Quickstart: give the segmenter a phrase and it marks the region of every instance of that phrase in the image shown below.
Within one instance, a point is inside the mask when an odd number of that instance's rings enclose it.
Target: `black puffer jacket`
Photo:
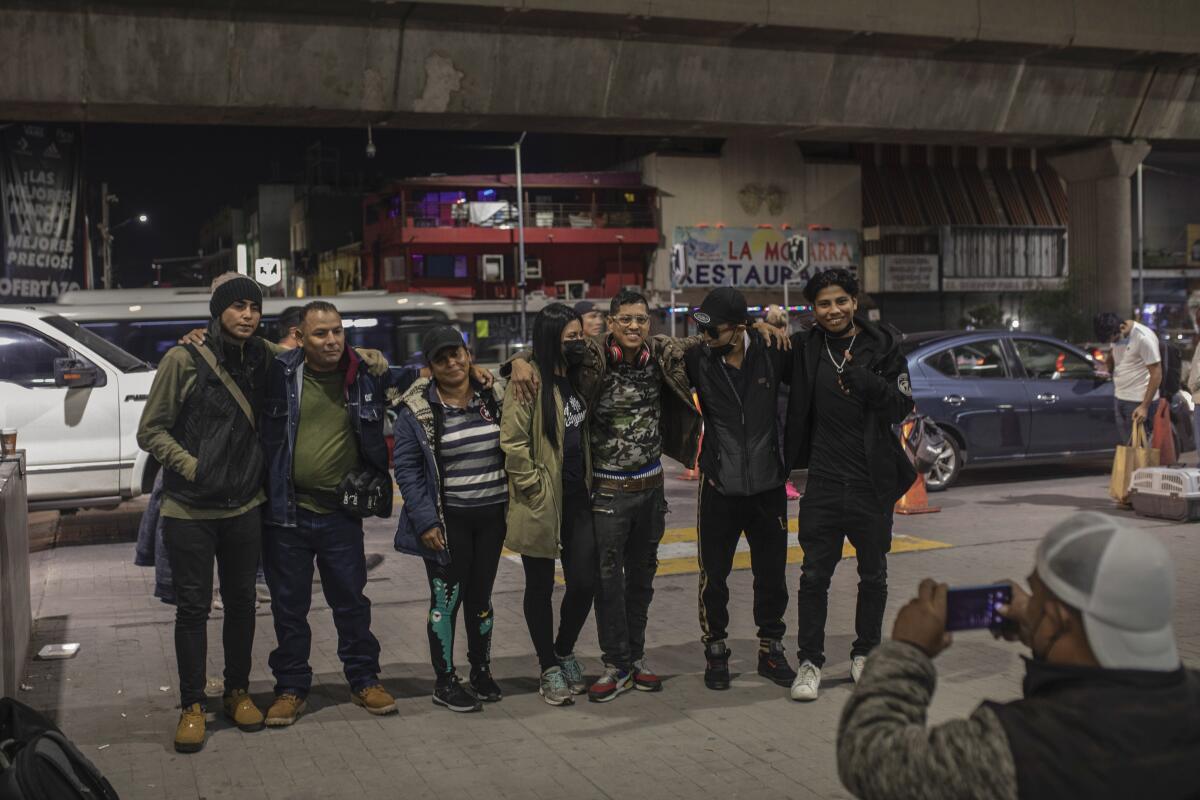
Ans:
[[[916,473],[891,427],[902,422],[913,408],[907,361],[900,349],[901,335],[896,329],[857,318],[854,322],[874,341],[876,354],[862,367],[882,380],[885,385],[880,397],[866,403],[864,414],[864,436],[865,452],[873,485],[889,509],[916,481]],[[824,332],[818,325],[811,329],[794,334],[792,338],[792,360],[785,442],[785,462],[790,469],[808,469],[812,450],[814,418],[813,401],[817,365],[824,345]]]
[[[743,362],[739,379],[744,385],[744,397],[740,397],[721,359],[704,346],[695,346],[686,351],[685,358],[689,379],[697,392],[705,425],[705,433],[699,461],[703,478],[711,482],[725,496],[751,496],[780,486],[788,479],[779,448],[777,400],[780,382],[789,366],[790,355],[777,348],[768,348],[759,333],[750,330],[750,344]]]
[[[171,432],[173,438],[198,460],[194,482],[170,469],[164,469],[164,489],[167,495],[191,507],[203,509],[236,509],[251,501],[264,485],[264,456],[255,427],[217,375],[193,346],[184,345],[192,356],[196,371],[196,385],[186,399]],[[249,402],[257,420],[262,408],[269,351],[262,339],[252,338],[240,346],[225,342],[215,321],[210,327],[207,342],[221,367],[228,371]]]

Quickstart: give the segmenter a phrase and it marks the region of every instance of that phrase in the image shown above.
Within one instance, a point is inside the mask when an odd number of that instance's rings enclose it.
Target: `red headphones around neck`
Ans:
[[[624,360],[624,353],[621,347],[615,342],[615,338],[610,334],[607,339],[607,345],[606,349],[608,356],[610,366],[615,367],[621,364]],[[645,368],[650,361],[652,355],[650,348],[647,344],[643,343],[633,363],[637,368]]]

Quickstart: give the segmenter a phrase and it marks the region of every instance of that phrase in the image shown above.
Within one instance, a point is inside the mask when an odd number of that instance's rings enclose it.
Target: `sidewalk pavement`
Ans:
[[[383,683],[398,697],[399,715],[377,719],[353,705],[336,656],[336,633],[317,584],[312,609],[314,687],[308,711],[294,727],[243,734],[221,719],[211,725],[207,748],[197,755],[177,755],[170,746],[178,712],[171,608],[152,598],[153,570],[133,566],[133,542],[61,547],[32,555],[36,630],[32,653],[47,643],[80,641],[80,654],[70,661],[30,661],[20,699],[52,715],[125,798],[353,798],[432,797],[481,798],[782,798],[847,798],[836,774],[835,743],[838,715],[852,687],[847,673],[857,583],[853,560],[841,565],[831,586],[826,665],[820,700],[803,706],[755,674],[756,637],[751,617],[751,574],[743,568],[730,578],[732,667],[741,672],[728,692],[711,692],[703,686],[695,575],[680,571],[658,576],[648,632],[648,658],[666,682],[661,694],[628,693],[609,704],[550,708],[537,695],[537,665],[521,612],[522,573],[518,564],[502,560],[494,600],[496,611],[493,670],[507,695],[480,714],[455,715],[430,704],[433,681],[424,626],[428,603],[424,570],[417,560],[391,551],[392,522],[378,520],[368,525],[368,549],[388,556],[369,578],[375,631],[383,647]],[[942,513],[896,518],[895,533],[937,545],[890,558],[891,595],[884,632],[925,575],[960,585],[1028,575],[1036,542],[1055,521],[1080,508],[1116,514],[1161,539],[1174,555],[1178,576],[1177,627],[1183,658],[1200,667],[1200,533],[1195,526],[1140,519],[1112,508],[1103,471],[1057,467],[968,474],[958,488],[930,497]],[[993,641],[987,633],[965,633],[937,661],[940,676],[931,721],[968,714],[983,698],[1005,700],[1019,695],[1022,670],[1019,647]],[[275,639],[267,606],[259,610],[251,691],[262,708],[270,703],[272,682],[266,661]],[[694,527],[695,485],[677,480],[671,472],[669,529]],[[591,676],[600,672],[594,623],[588,622],[578,650]],[[221,676],[220,612],[209,626],[209,676]],[[798,564],[789,564],[789,649],[793,649]],[[459,663],[465,664],[465,637],[458,636]]]

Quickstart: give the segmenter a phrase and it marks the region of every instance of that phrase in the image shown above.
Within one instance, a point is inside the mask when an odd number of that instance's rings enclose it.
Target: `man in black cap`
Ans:
[[[785,577],[787,550],[786,472],[781,455],[777,406],[779,382],[786,379],[791,356],[778,347],[769,347],[761,334],[751,328],[745,297],[735,288],[723,287],[711,290],[693,316],[705,340],[705,346],[689,348],[684,355],[688,376],[697,392],[706,430],[699,459],[701,474],[697,526],[700,571],[699,582],[700,623],[706,656],[705,684],[711,689],[728,689],[730,684],[729,659],[731,652],[725,643],[728,621],[728,576],[733,566],[742,532],[746,534],[754,579],[754,616],[759,635],[758,673],[780,685],[789,686],[795,677],[781,643],[786,629],[783,618],[789,600]]]
[[[574,310],[580,317],[585,337],[601,336],[605,331],[606,321],[604,312],[596,308],[594,303],[585,300],[575,304]]]

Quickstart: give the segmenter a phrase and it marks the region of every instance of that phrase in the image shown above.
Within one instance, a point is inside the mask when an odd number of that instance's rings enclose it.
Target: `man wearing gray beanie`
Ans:
[[[212,600],[213,565],[216,560],[224,609],[223,640],[225,661],[223,710],[227,718],[246,733],[263,729],[265,717],[247,694],[255,623],[255,581],[261,550],[260,506],[264,501],[264,458],[256,426],[262,409],[268,363],[282,348],[255,335],[262,317],[262,291],[254,280],[237,273],[226,273],[213,280],[210,304],[211,320],[203,335],[193,332],[161,359],[139,425],[137,443],[162,465],[164,536],[176,599],[175,643],[182,708],[174,748],[180,752],[198,752],[205,744],[206,627]],[[387,362],[378,351],[360,351],[374,375],[387,370]]]
[[[869,657],[861,679],[843,710],[838,734],[838,768],[842,782],[860,799],[901,798],[994,800],[1069,798],[1100,800],[1146,796],[1168,800],[1200,797],[1200,673],[1182,666],[1173,630],[1174,576],[1170,554],[1153,534],[1125,527],[1112,517],[1090,512],[1073,515],[1050,530],[1038,547],[1028,595],[1014,584],[1012,604],[999,610],[1015,627],[1003,638],[1018,639],[1029,648],[1022,699],[1005,703],[985,702],[969,717],[926,727],[926,717],[937,677],[932,659],[952,642],[946,628],[948,586],[926,579],[897,617],[892,638]]]

